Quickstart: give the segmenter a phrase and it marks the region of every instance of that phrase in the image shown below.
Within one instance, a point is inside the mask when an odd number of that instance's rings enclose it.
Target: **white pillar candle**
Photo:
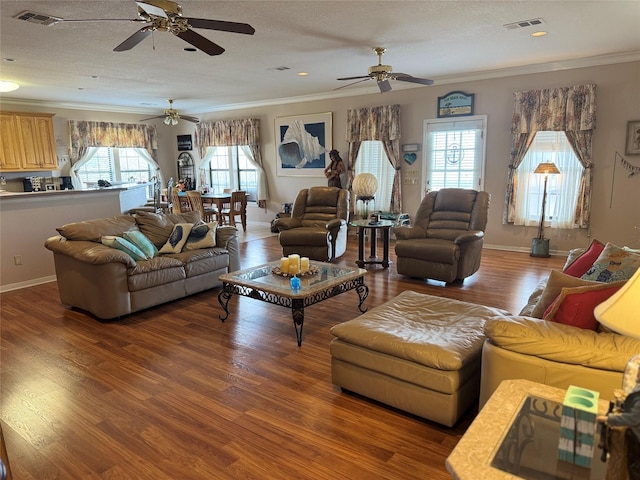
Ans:
[[[282,273],[287,274],[289,271],[289,263],[290,265],[289,258],[287,257],[282,257],[280,261],[280,269]]]
[[[289,262],[289,274],[295,275],[299,273],[300,271],[300,255],[296,254],[292,254],[288,256]]]
[[[301,257],[300,261],[300,265],[301,273],[307,273],[309,270],[309,258],[307,257]]]

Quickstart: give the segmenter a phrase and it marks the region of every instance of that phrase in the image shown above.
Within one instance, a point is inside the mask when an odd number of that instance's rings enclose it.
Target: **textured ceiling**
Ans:
[[[379,92],[373,80],[337,90],[333,90],[349,82],[337,82],[336,77],[366,75],[368,67],[377,63],[374,46],[388,47],[382,62],[393,66],[394,71],[433,79],[440,84],[467,80],[635,60],[640,60],[640,0],[610,1],[206,1],[182,0],[183,16],[250,23],[257,32],[252,36],[200,29],[196,31],[227,49],[220,57],[184,51],[188,44],[167,32],[157,32],[130,51],[114,53],[113,49],[142,26],[132,22],[64,23],[51,26],[37,25],[11,18],[26,10],[68,19],[99,18],[135,19],[137,6],[133,0],[31,1],[0,1],[0,79],[20,82],[20,90],[4,94],[2,98],[53,103],[67,107],[159,113],[167,106],[166,99],[175,98],[175,108],[182,113],[197,113],[251,105]],[[542,17],[541,26],[508,30],[504,24]],[[393,80],[393,88],[429,88]],[[529,35],[538,28],[549,32],[547,36],[535,39]],[[310,74],[304,78],[296,74],[302,70]]]

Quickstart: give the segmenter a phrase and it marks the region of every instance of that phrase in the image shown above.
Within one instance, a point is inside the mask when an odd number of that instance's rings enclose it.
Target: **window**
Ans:
[[[426,157],[424,184],[424,191],[438,190],[442,188],[461,188],[482,190],[483,186],[484,155],[485,139],[484,131],[485,117],[469,117],[468,119],[456,121],[446,120],[425,120],[424,138]]]
[[[579,186],[583,168],[570,145],[564,132],[560,131],[539,131],[536,135],[522,162],[517,169],[516,210],[514,224],[519,225],[537,226],[540,221],[544,183],[544,175],[533,173],[540,162],[553,162],[561,173],[547,176],[547,195],[545,211],[545,221],[550,223],[552,227],[561,228],[573,228],[576,205],[579,194]]]
[[[257,197],[257,172],[251,163],[245,152],[248,146],[231,146],[227,147],[214,147],[210,149],[207,155],[209,159],[208,166],[208,184],[217,192],[221,192],[226,189],[237,190],[242,190],[247,192],[249,201],[255,201]]]
[[[78,170],[78,176],[87,189],[97,186],[98,180],[106,180],[112,183],[150,182],[154,176],[156,168],[138,153],[137,149],[133,148],[96,147],[94,153],[87,162],[82,165]],[[150,198],[153,197],[153,186],[149,185],[149,192]]]
[[[384,150],[383,142],[375,140],[373,141],[362,141],[356,161],[355,170],[355,175],[362,173],[372,173],[378,180],[378,189],[374,198],[375,205],[374,210],[389,211],[395,171],[388,158]]]

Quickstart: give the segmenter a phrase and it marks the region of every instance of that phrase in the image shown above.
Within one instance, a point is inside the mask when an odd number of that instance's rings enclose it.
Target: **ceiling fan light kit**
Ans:
[[[350,80],[356,80],[355,82],[339,87],[335,90],[353,85],[368,80],[376,80],[380,91],[382,93],[392,90],[389,80],[396,80],[426,85],[430,85],[435,84],[433,80],[416,77],[403,73],[393,73],[392,65],[382,65],[382,56],[386,51],[386,47],[374,47],[373,49],[378,56],[378,65],[368,67],[368,74],[364,76],[358,76],[338,78],[339,81]]]
[[[199,123],[199,119],[195,117],[189,116],[181,116],[177,111],[173,109],[173,98],[168,100],[170,108],[164,110],[164,115],[160,115],[146,118],[139,121],[146,121],[161,118],[163,118],[163,123],[166,125],[173,126],[177,125],[180,119],[195,123]]]

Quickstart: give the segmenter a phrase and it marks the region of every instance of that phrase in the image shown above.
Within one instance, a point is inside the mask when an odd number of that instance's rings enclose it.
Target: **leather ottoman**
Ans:
[[[490,317],[508,315],[504,310],[404,290],[400,295],[355,319],[333,326],[330,332],[336,337],[330,343],[332,382],[337,386],[444,425],[453,426],[463,413],[479,398],[481,352],[484,339],[484,323]]]

